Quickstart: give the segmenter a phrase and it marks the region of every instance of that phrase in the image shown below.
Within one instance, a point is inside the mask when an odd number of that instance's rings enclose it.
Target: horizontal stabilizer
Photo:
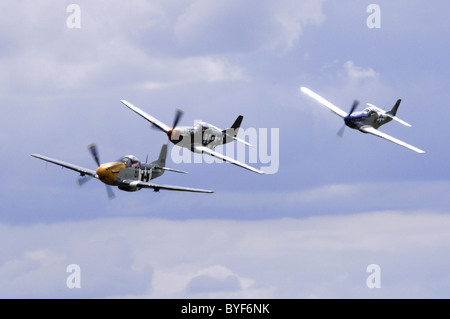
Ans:
[[[244,140],[241,139],[236,137],[233,137],[234,141],[235,139],[236,141],[252,147],[253,147],[253,145]]]
[[[167,171],[169,171],[179,173],[188,174],[188,172],[180,170],[178,170],[166,167],[158,167],[158,166],[155,168],[161,169]]]
[[[409,127],[413,126],[412,125],[391,114],[390,113],[383,110],[370,103],[367,103],[367,105],[373,108],[374,108],[380,112],[381,112],[385,115],[398,122],[405,126]]]
[[[226,136],[227,139],[231,139],[236,141],[242,143],[251,147],[253,147],[253,145],[244,140],[243,140],[232,135],[226,133],[226,131],[223,131]]]
[[[402,120],[395,116],[390,118],[392,118],[392,119],[404,125],[404,126],[411,127],[412,125]]]

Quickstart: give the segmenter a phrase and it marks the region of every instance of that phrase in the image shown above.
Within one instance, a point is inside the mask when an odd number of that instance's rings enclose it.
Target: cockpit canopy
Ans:
[[[369,116],[376,112],[373,108],[369,107],[365,108],[362,112],[368,114]]]
[[[140,163],[139,159],[133,155],[125,155],[120,161],[124,163],[126,167],[138,167]]]
[[[209,124],[205,122],[201,121],[198,121],[194,123],[194,130],[199,131],[201,129],[203,130],[208,129],[210,128]]]
[[[354,112],[350,115],[353,117],[370,117],[373,115],[371,114],[378,113],[372,108],[368,107],[358,112]]]

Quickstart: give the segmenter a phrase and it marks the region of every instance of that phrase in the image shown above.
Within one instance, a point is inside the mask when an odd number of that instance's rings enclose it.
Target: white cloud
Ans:
[[[283,31],[281,36],[278,41],[283,41],[285,47],[290,48],[293,46],[294,42],[298,40],[305,26],[310,24],[313,25],[320,25],[325,19],[325,15],[321,12],[324,1],[286,1],[275,10],[276,21],[278,22]]]
[[[242,277],[234,273],[231,269],[219,264],[202,267],[192,264],[186,265],[179,265],[172,268],[156,271],[154,277],[152,288],[152,293],[147,297],[154,298],[168,297],[172,298],[176,296],[185,296],[189,295],[204,298],[216,298],[236,296],[236,297],[253,296],[269,296],[270,288],[265,289],[254,287],[254,279]]]
[[[168,4],[162,1],[149,3],[135,0],[132,5],[124,7],[120,1],[90,2],[79,2],[82,23],[80,29],[68,29],[65,22],[69,14],[63,4],[55,1],[42,6],[32,2],[3,5],[2,11],[11,13],[0,24],[1,30],[12,30],[0,35],[0,40],[7,39],[8,49],[0,59],[0,65],[3,71],[0,77],[0,88],[4,93],[31,92],[39,94],[94,90],[108,86],[112,88],[119,83],[128,86],[141,82],[141,87],[155,89],[195,82],[215,82],[240,80],[246,77],[244,68],[224,57],[223,45],[234,45],[242,52],[263,48],[290,47],[298,38],[304,25],[312,23],[319,23],[323,18],[321,11],[322,2],[289,1],[248,4],[240,2],[213,2],[201,0]],[[212,48],[208,50],[201,50],[205,46]]]
[[[232,218],[261,218],[262,211],[269,210],[269,214],[262,215],[267,218],[274,218],[282,215],[286,217],[303,217],[321,214],[346,214],[360,212],[367,212],[382,209],[395,209],[420,210],[433,209],[437,210],[450,204],[450,200],[446,195],[450,188],[450,183],[446,181],[401,181],[395,182],[357,182],[349,184],[331,184],[315,187],[280,192],[272,191],[254,193],[250,192],[219,192],[212,198],[205,198],[202,205],[218,205],[224,208],[225,213],[220,215],[221,219],[227,217]],[[195,199],[187,199],[185,206],[195,208]],[[232,212],[246,210],[246,215],[236,215]],[[361,172],[353,169],[354,174],[364,174],[364,165]],[[346,167],[342,169],[352,169]]]
[[[149,90],[162,89],[180,85],[203,82],[206,83],[228,81],[234,81],[243,80],[247,78],[243,69],[237,66],[231,64],[223,59],[206,56],[204,57],[193,57],[174,59],[162,59],[157,62],[158,67],[147,71],[158,74],[157,78],[166,78],[166,80],[160,81],[147,81],[137,86]]]
[[[320,24],[325,19],[321,11],[324,1],[296,1],[286,0],[274,2],[268,1],[240,2],[242,1],[214,2],[202,0],[197,0],[192,2],[178,18],[174,28],[177,40],[185,48],[193,52],[216,52],[220,50],[224,52],[250,52],[261,49],[289,49],[299,37],[304,26],[311,24]]]
[[[355,65],[353,61],[349,60],[349,61],[345,62],[343,66],[344,69],[347,75],[351,78],[373,78],[377,76],[378,75],[373,69],[369,67],[365,68],[358,66]]]
[[[14,242],[15,249],[9,251],[2,247],[2,262],[0,266],[0,295],[5,298],[13,296],[77,297],[216,298],[362,298],[380,297],[395,298],[448,297],[450,278],[447,273],[450,238],[448,231],[450,216],[429,211],[421,213],[387,211],[353,215],[312,217],[304,219],[291,218],[252,222],[216,220],[171,221],[141,218],[104,219],[86,222],[30,226],[26,228],[2,225],[1,240],[12,237],[29,239]],[[382,289],[372,290],[366,287],[366,267],[374,262],[382,268]],[[70,289],[65,286],[66,266],[74,263],[80,265],[82,289]]]
[[[0,78],[0,90],[6,93],[22,93],[45,95],[81,91],[87,92],[109,87],[113,90],[116,84],[127,87],[136,85],[152,89],[198,82],[215,82],[240,80],[245,77],[243,69],[233,64],[225,58],[205,55],[199,56],[181,56],[172,45],[171,51],[161,54],[157,47],[162,40],[140,40],[145,34],[163,26],[166,33],[171,29],[165,25],[171,21],[165,15],[173,15],[176,10],[161,4],[150,4],[135,0],[136,5],[123,9],[123,4],[118,2],[99,2],[95,5],[86,3],[80,4],[82,24],[81,29],[68,29],[65,24],[66,13],[63,5],[55,3],[48,4],[45,8],[33,6],[26,8],[17,4],[10,4],[4,11],[11,11],[18,14],[11,15],[0,23],[3,30],[13,29],[8,36],[10,49],[0,56],[0,64],[2,71]],[[134,18],[129,22],[131,14]]]

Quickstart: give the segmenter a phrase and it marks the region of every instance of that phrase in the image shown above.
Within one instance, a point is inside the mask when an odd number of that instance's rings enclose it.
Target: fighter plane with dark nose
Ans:
[[[406,126],[411,127],[411,125],[400,119],[396,115],[402,99],[398,99],[392,109],[387,112],[367,102],[367,106],[363,111],[355,112],[355,110],[359,103],[359,101],[355,100],[349,113],[348,113],[341,109],[306,87],[300,87],[301,92],[302,92],[318,102],[339,116],[344,119],[344,126],[338,131],[338,135],[342,137],[346,126],[360,131],[364,133],[369,133],[387,140],[412,150],[418,153],[425,153],[424,151],[389,135],[378,130],[379,127],[393,120],[394,120]]]
[[[260,174],[264,174],[264,172],[244,163],[238,161],[213,150],[216,146],[236,141],[250,146],[252,145],[243,140],[238,138],[237,135],[243,118],[242,114],[238,116],[230,128],[223,130],[207,122],[197,122],[193,127],[182,127],[177,125],[183,113],[181,110],[177,110],[172,127],[160,121],[136,106],[125,100],[120,100],[124,105],[148,121],[157,128],[164,132],[172,143],[180,147],[183,147],[200,154],[204,153],[249,170]]]

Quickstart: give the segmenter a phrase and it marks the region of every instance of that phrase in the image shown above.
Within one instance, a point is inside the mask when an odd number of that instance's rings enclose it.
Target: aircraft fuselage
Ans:
[[[132,180],[146,182],[162,175],[164,171],[153,164],[138,162],[134,156],[125,156],[121,161],[111,162],[100,165],[97,170],[97,174],[100,180],[107,185],[116,186],[120,189],[126,191],[137,191],[141,189],[141,187],[120,185],[120,181],[125,180]]]
[[[360,130],[361,127],[366,126],[370,126],[376,129],[392,120],[392,118],[380,112],[378,112],[374,109],[369,107],[360,112],[355,112],[345,117],[344,120],[346,125],[351,128]]]
[[[167,132],[169,139],[172,143],[178,146],[190,149],[192,151],[196,153],[195,146],[199,145],[207,147],[210,149],[214,149],[216,146],[228,143],[234,140],[231,138],[227,138],[226,134],[221,130],[205,122],[198,122],[192,127],[176,127],[172,129]]]

